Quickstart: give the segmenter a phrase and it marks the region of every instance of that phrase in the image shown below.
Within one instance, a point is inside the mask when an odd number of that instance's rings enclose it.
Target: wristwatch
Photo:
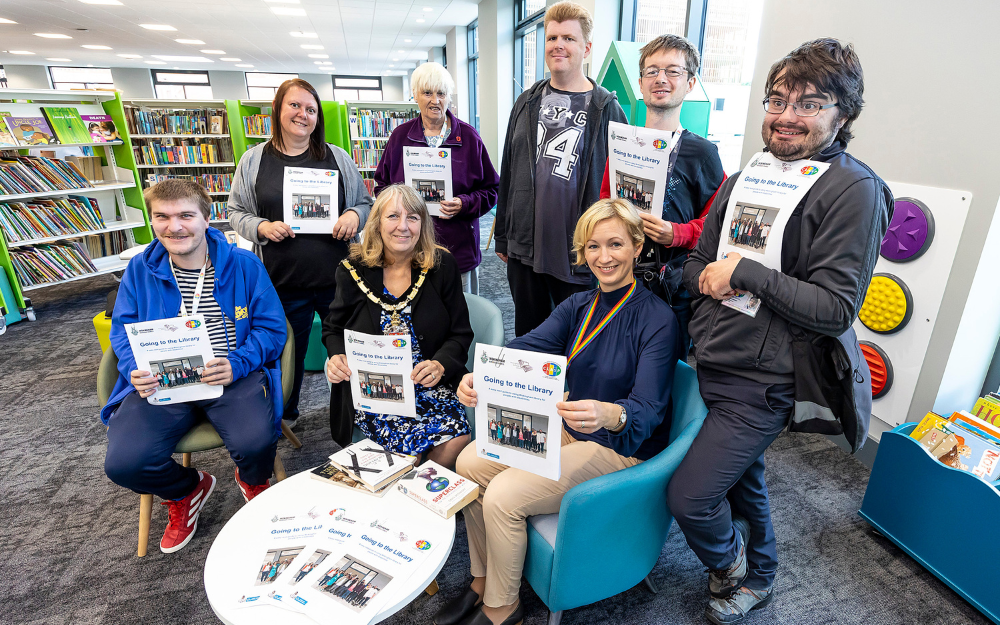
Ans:
[[[621,406],[621,414],[617,425],[611,430],[614,434],[622,431],[627,421],[627,411],[625,406]]]

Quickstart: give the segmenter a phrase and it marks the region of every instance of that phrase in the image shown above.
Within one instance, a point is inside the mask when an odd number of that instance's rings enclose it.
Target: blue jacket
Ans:
[[[262,262],[253,254],[230,244],[219,230],[210,227],[206,233],[210,258],[215,268],[214,296],[228,322],[235,322],[236,348],[227,355],[235,381],[254,371],[263,370],[268,378],[270,395],[274,406],[275,428],[279,427],[283,408],[280,360],[287,336],[283,309]],[[181,295],[170,267],[168,254],[160,242],[155,240],[145,251],[130,261],[122,278],[113,315],[110,341],[118,360],[119,376],[108,404],[101,410],[101,419],[106,424],[117,407],[134,388],[130,382],[130,374],[137,366],[123,324],[174,317],[178,315],[181,303]]]

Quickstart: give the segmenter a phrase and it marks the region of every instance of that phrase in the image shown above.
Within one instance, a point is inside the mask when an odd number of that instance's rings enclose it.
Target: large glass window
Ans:
[[[284,81],[292,79],[298,78],[298,74],[292,73],[279,73],[245,72],[249,100],[267,100],[272,101],[278,88]]]
[[[114,85],[111,70],[107,68],[77,67],[53,66],[49,68],[51,81],[54,89],[60,90],[85,89],[91,89],[114,90]]]
[[[478,26],[478,20],[471,23],[468,27],[468,60],[470,104],[470,116],[473,124],[477,131],[480,129],[480,100],[478,63],[479,55]]]
[[[684,35],[688,8],[688,0],[635,0],[635,19],[634,42],[645,43],[660,35],[667,34],[673,34]]]
[[[515,97],[545,75],[544,62],[544,33],[543,24],[545,12],[545,0],[519,0],[515,5],[515,72],[516,90]]]
[[[334,99],[348,101],[383,101],[382,83],[380,77],[356,76],[333,76]]]
[[[208,72],[204,71],[170,70],[151,70],[156,97],[160,99],[192,99],[203,100],[212,99],[213,95]]]

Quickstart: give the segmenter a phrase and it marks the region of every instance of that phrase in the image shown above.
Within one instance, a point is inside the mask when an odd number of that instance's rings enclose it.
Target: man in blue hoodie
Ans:
[[[100,414],[109,431],[105,470],[111,481],[140,493],[150,493],[163,498],[170,518],[160,546],[168,554],[186,546],[196,530],[198,516],[215,485],[213,475],[180,465],[171,458],[176,445],[201,417],[207,418],[219,433],[236,465],[236,480],[247,502],[267,487],[273,466],[283,404],[279,361],[286,339],[286,323],[281,304],[261,261],[254,254],[230,245],[222,233],[208,225],[211,202],[205,190],[195,182],[173,179],[152,186],[144,193],[156,241],[130,261],[121,281],[113,316],[110,341],[118,360],[119,377],[108,403]],[[204,315],[215,358],[206,362],[202,382],[226,387],[218,398],[154,406],[147,401],[160,383],[149,371],[138,370],[126,333],[125,324],[191,315]]]

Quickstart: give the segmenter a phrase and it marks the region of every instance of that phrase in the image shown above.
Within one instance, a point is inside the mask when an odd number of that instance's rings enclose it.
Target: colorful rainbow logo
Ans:
[[[807,176],[816,174],[820,170],[815,166],[804,166],[800,171],[801,174]]]
[[[549,377],[554,377],[558,376],[561,372],[561,367],[553,362],[548,362],[542,365],[541,369],[544,374]]]
[[[392,345],[395,347],[402,347],[406,346],[406,344],[405,340],[401,339],[396,339],[392,341]]]
[[[431,545],[428,541],[422,540],[418,540],[415,544],[416,548],[420,550],[430,550]]]
[[[336,172],[329,170],[328,170],[323,173],[327,176],[330,177],[337,175],[336,174]]]
[[[655,149],[662,149],[666,148],[668,144],[665,140],[661,139],[655,139],[652,144]]]
[[[438,152],[438,156],[442,158],[446,158],[448,156],[448,152],[443,150],[442,150]]]
[[[195,329],[201,326],[201,322],[197,320],[190,320],[185,323],[186,328]]]

